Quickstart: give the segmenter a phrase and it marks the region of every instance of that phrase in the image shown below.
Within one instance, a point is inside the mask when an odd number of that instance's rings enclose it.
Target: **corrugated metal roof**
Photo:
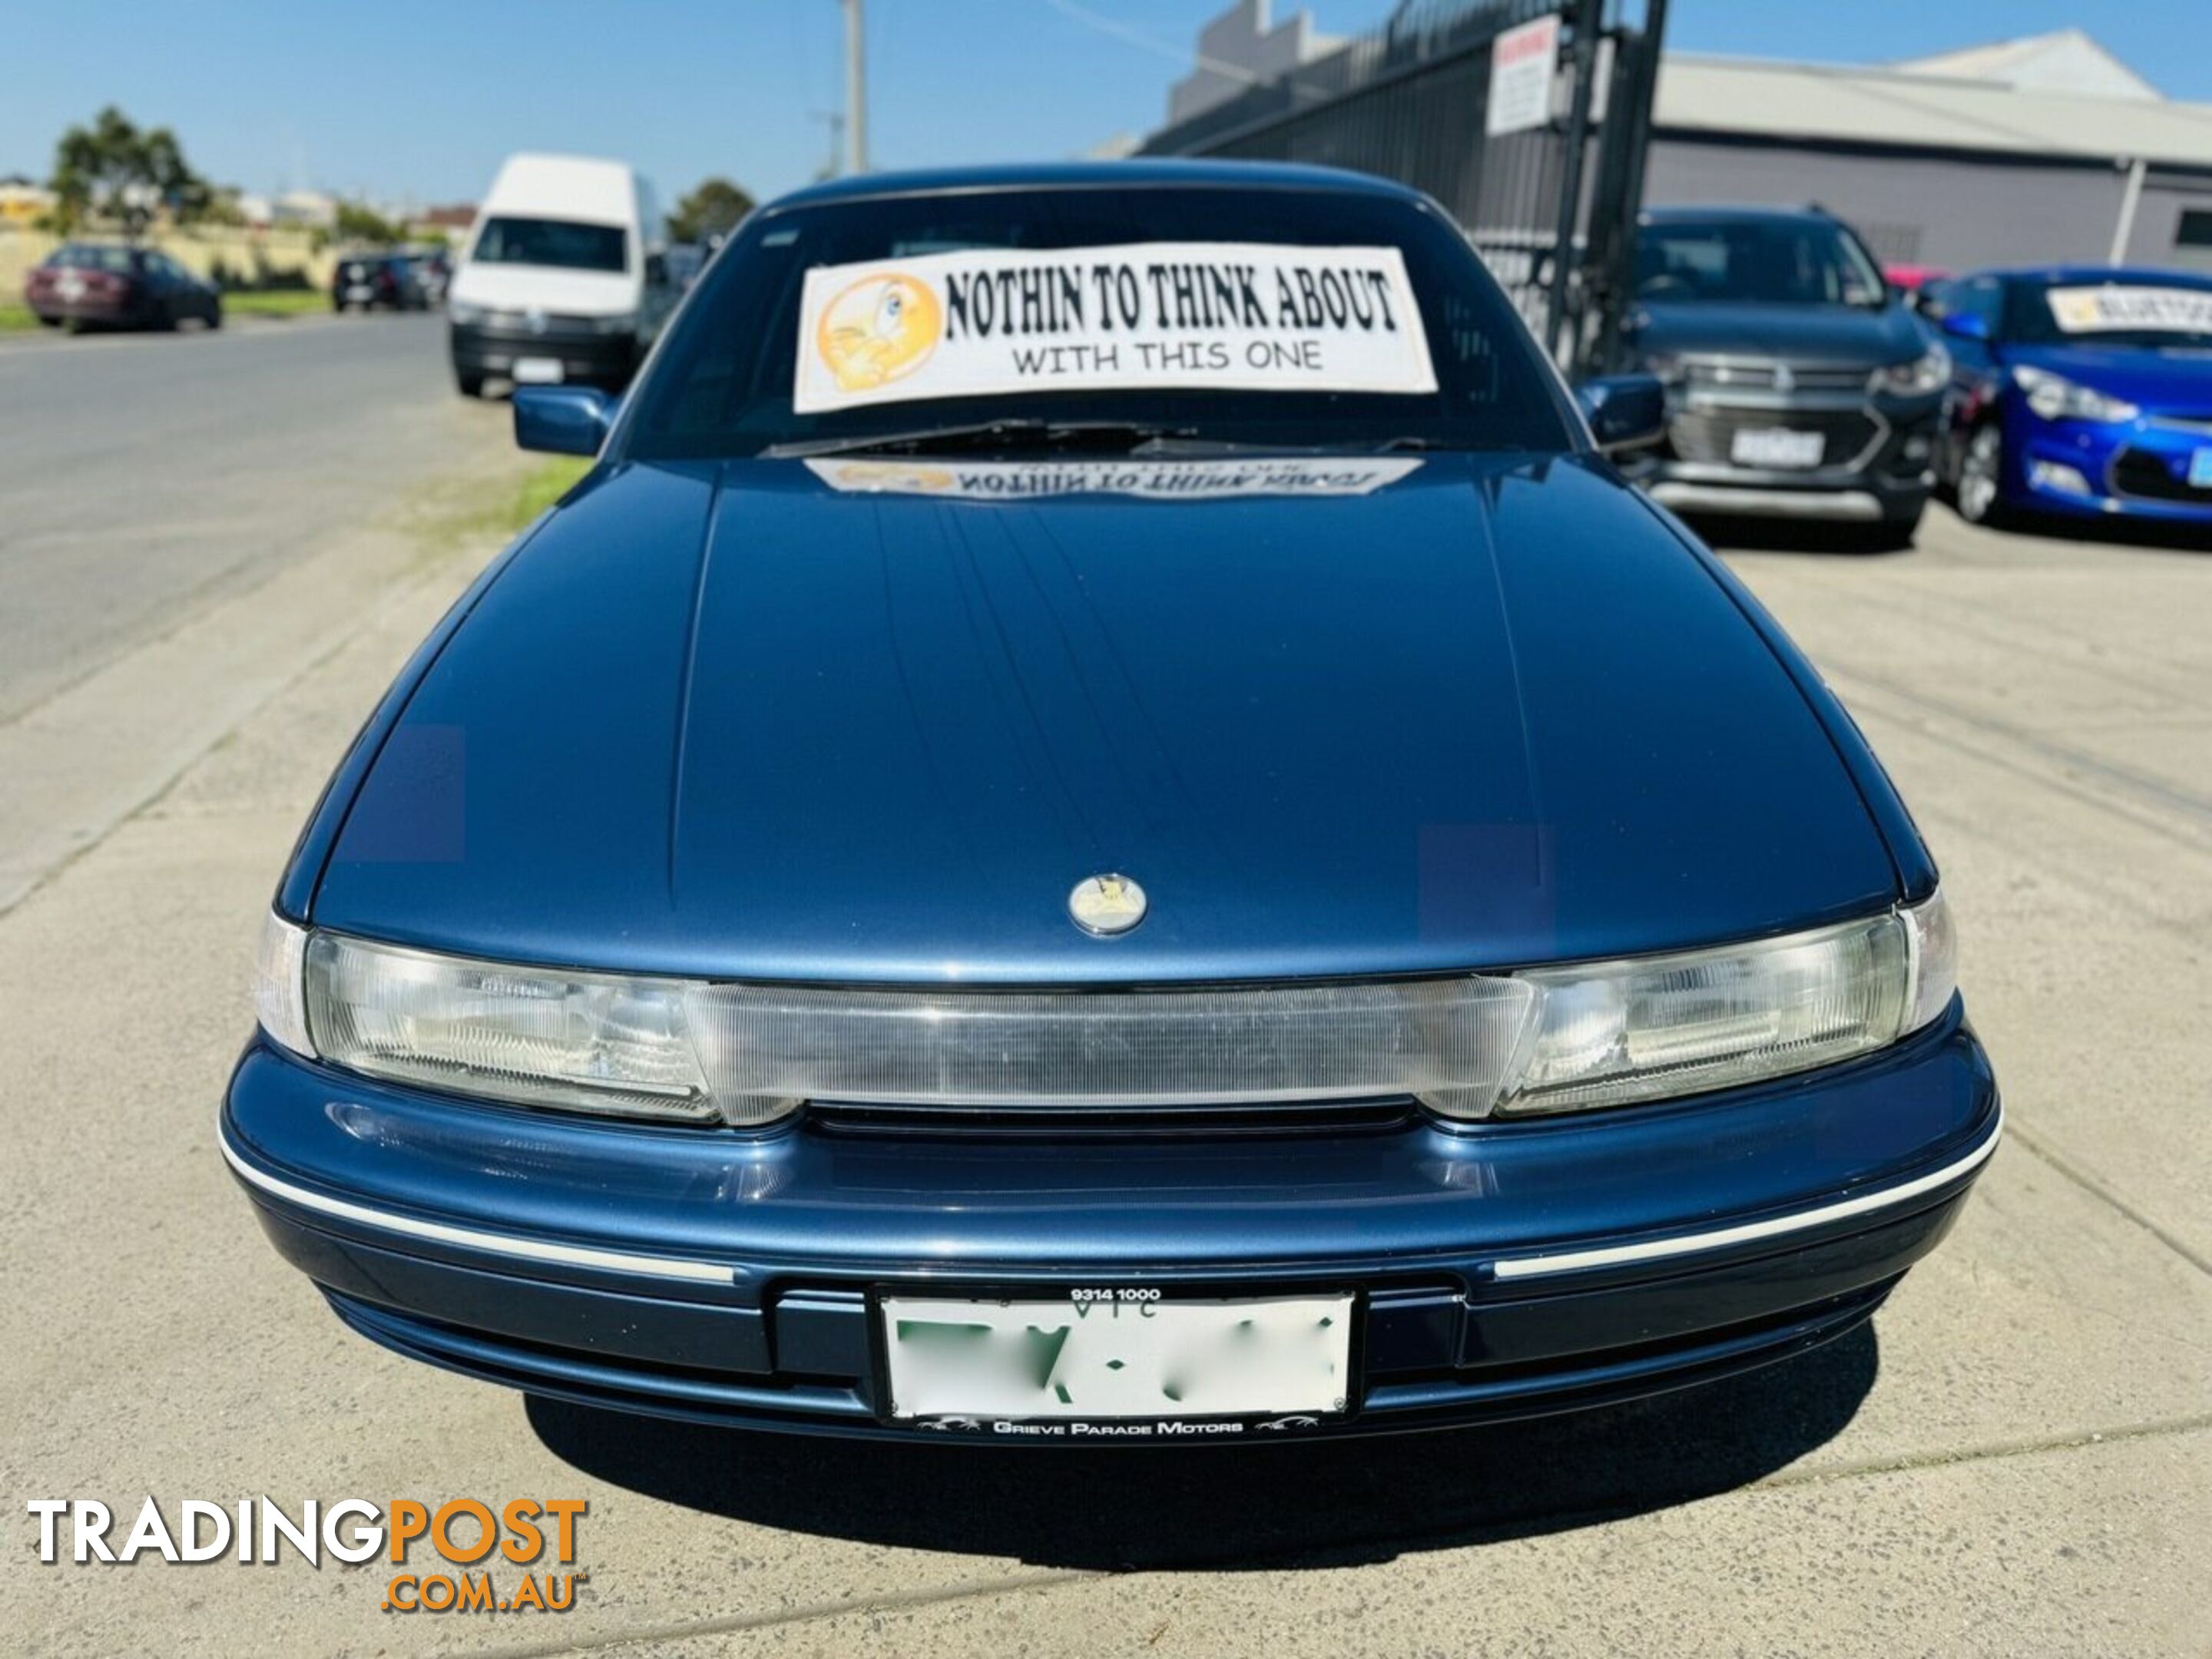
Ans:
[[[2212,105],[2166,101],[2154,103],[2014,88],[1978,80],[1944,78],[1890,69],[1852,68],[1670,53],[1662,60],[1656,121],[1661,130],[1885,145],[2148,161],[2212,169]]]

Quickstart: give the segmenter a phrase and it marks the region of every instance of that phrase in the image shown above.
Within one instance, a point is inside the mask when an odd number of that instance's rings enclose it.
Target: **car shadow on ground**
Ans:
[[[1878,1373],[1878,1340],[1868,1324],[1814,1352],[1755,1372],[1630,1405],[1480,1429],[1270,1446],[1085,1449],[860,1441],[738,1431],[641,1418],[532,1395],[526,1404],[529,1423],[550,1451],[592,1477],[673,1504],[781,1530],[903,1548],[1018,1559],[1036,1565],[1103,1570],[1272,1569],[1364,1565],[1412,1553],[1543,1534],[1679,1504],[1756,1482],[1832,1439],[1851,1419]]]

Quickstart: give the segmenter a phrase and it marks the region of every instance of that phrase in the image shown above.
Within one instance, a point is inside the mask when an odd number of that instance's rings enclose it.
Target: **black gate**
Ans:
[[[1142,153],[1299,161],[1347,167],[1391,177],[1426,191],[1452,213],[1529,322],[1571,376],[1601,372],[1611,364],[1621,308],[1632,284],[1636,228],[1667,0],[1403,0],[1382,29],[1277,79],[1256,84],[1148,138]],[[1532,125],[1492,134],[1491,91],[1499,37],[1556,18],[1556,74]],[[1534,29],[1509,38],[1509,53],[1522,50]]]

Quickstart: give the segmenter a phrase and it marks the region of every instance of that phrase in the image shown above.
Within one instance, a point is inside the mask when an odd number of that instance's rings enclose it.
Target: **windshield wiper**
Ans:
[[[838,455],[935,453],[991,449],[1031,450],[1092,450],[1126,454],[1154,441],[1194,439],[1196,429],[1136,422],[1085,422],[1015,418],[890,433],[776,444],[759,452],[763,458],[778,459]]]

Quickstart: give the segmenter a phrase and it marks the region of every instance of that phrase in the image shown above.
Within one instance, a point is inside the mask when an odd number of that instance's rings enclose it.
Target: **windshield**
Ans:
[[[2007,337],[2023,343],[2150,349],[2212,347],[2212,283],[2178,274],[2156,277],[2021,283],[2014,286]]]
[[[742,455],[782,445],[864,444],[869,438],[1003,422],[1031,429],[1171,433],[1173,443],[1323,449],[1453,447],[1561,451],[1573,442],[1550,375],[1521,323],[1457,230],[1412,202],[1346,192],[1152,186],[972,191],[811,204],[754,216],[706,271],[638,391],[629,451],[646,459]],[[1251,273],[1274,330],[1281,266],[1350,260],[1404,262],[1398,308],[1423,326],[1390,341],[1424,357],[1419,390],[1316,390],[1305,386],[1107,384],[1079,368],[1058,385],[963,382],[960,395],[914,395],[923,376],[890,396],[817,398],[798,381],[807,345],[849,325],[842,311],[820,311],[811,331],[800,324],[811,270],[818,292],[845,282],[832,268],[900,260],[901,272],[872,274],[866,315],[848,320],[855,351],[875,350],[861,332],[923,319],[942,337],[931,386],[985,319],[984,301],[994,296],[1002,334],[1020,317],[1027,341],[1098,353],[1120,347],[1124,366],[1151,348],[1115,319],[1139,318],[1139,331],[1188,297],[1150,248],[1202,245]],[[1239,372],[1254,344],[1200,281],[1177,350],[1227,353]],[[1000,264],[996,283],[937,274],[962,262]],[[1300,330],[1286,327],[1270,348],[1296,352]],[[1371,287],[1353,296],[1372,321],[1380,307]],[[1375,385],[1414,385],[1378,368]],[[1021,311],[1027,294],[1042,301],[1033,316]],[[1366,343],[1381,352],[1380,321]],[[906,272],[925,279],[908,292]]]
[[[471,257],[476,262],[620,273],[627,269],[626,236],[622,227],[547,219],[496,216],[485,222]]]
[[[1838,226],[1825,220],[1720,220],[1700,222],[1671,219],[1644,224],[1638,236],[1637,294],[1640,299],[1662,302],[1754,302],[1879,307],[1887,301],[1883,278],[1856,240]]]

